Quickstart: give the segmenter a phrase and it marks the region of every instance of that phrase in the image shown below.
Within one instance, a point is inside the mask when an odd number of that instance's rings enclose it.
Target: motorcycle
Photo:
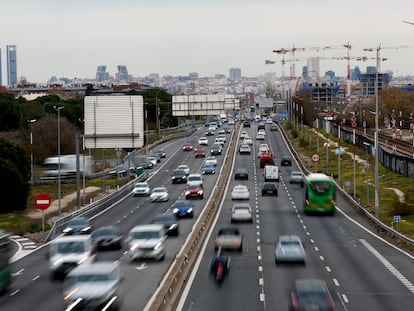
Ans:
[[[210,265],[210,269],[211,275],[212,273],[214,277],[217,282],[221,282],[224,278],[227,273],[228,273],[230,266],[230,256],[225,256],[221,255],[221,249],[220,247],[217,254],[212,259]]]

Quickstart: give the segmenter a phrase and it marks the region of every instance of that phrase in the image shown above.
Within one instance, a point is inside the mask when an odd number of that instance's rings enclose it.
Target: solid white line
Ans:
[[[359,239],[360,242],[378,259],[389,271],[392,274],[410,291],[414,294],[414,287],[412,283],[402,274],[384,257],[372,246],[364,239]]]

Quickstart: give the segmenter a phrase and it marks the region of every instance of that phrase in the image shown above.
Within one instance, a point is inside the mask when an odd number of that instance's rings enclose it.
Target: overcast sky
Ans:
[[[296,75],[299,75],[307,57],[318,56],[323,58],[320,63],[320,71],[334,70],[337,76],[346,76],[346,60],[331,60],[331,56],[340,57],[346,56],[346,49],[341,47],[347,43],[351,44],[350,57],[367,56],[375,58],[375,52],[365,53],[363,48],[375,48],[381,44],[380,56],[389,59],[381,63],[381,71],[392,70],[395,75],[414,75],[414,26],[401,21],[414,22],[414,0],[349,0],[345,1],[307,0],[110,0],[0,0],[0,47],[2,51],[3,84],[7,84],[6,73],[6,45],[17,45],[18,76],[25,76],[29,82],[45,82],[52,76],[74,78],[95,78],[97,65],[106,65],[109,73],[114,76],[117,65],[127,65],[129,74],[142,77],[154,72],[163,75],[186,75],[190,72],[198,72],[200,76],[212,76],[219,73],[228,76],[229,68],[236,67],[242,69],[242,76],[249,77],[275,71],[278,77],[282,72],[282,64],[264,65],[266,59],[281,61],[281,56],[271,53],[273,49],[297,47],[307,49],[296,53]],[[375,66],[375,59],[364,62],[351,61],[351,68],[358,65],[364,73],[367,66]],[[318,52],[311,47],[332,47],[332,49]],[[288,76],[290,63],[286,62],[284,72]],[[290,59],[292,55],[286,54],[285,58]],[[410,47],[396,49],[406,45]]]

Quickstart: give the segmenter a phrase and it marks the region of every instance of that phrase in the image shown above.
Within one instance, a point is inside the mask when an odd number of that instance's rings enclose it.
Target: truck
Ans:
[[[259,158],[260,164],[260,168],[264,168],[267,165],[274,165],[275,163],[274,164],[273,154],[269,151],[264,151],[260,153]]]
[[[266,165],[265,164],[263,174],[265,182],[266,181],[279,181],[279,171],[278,166],[272,165]]]
[[[68,154],[70,155],[65,155],[50,157],[45,158],[42,165],[44,169],[42,173],[42,179],[54,179],[59,177],[59,173],[61,178],[72,178],[76,177],[77,169],[76,160],[77,154]],[[79,155],[79,167],[80,175],[86,177],[90,175],[92,170],[92,157],[90,156]],[[60,164],[60,169],[58,168]]]

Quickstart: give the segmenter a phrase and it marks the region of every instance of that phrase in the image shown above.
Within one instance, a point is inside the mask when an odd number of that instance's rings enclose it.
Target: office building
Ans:
[[[319,57],[312,57],[307,60],[307,70],[308,76],[313,78],[314,79],[318,80],[320,76],[320,70]],[[316,80],[315,82],[317,82]]]
[[[229,79],[233,81],[240,80],[241,80],[241,69],[239,68],[230,68],[229,73]]]
[[[105,65],[101,65],[97,67],[96,78],[96,82],[100,82],[107,81],[109,78],[109,73],[106,72],[106,67]]]
[[[121,81],[127,82],[131,80],[131,78],[128,74],[127,66],[123,65],[119,65],[117,66],[118,72],[116,74],[116,80]]]
[[[7,45],[6,47],[7,61],[7,82],[9,86],[16,85],[17,85],[17,53],[16,55],[17,50],[15,45]]]

